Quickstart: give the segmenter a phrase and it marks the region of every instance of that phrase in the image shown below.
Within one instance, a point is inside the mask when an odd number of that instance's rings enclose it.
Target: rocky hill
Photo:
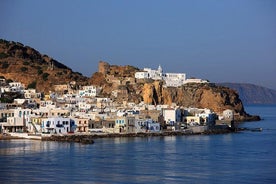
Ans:
[[[184,107],[188,107],[209,108],[220,114],[224,109],[232,109],[239,116],[239,120],[248,120],[257,118],[249,115],[245,112],[242,101],[236,91],[226,87],[217,86],[213,84],[188,84],[177,88],[173,87],[165,87],[162,81],[135,79],[134,75],[139,69],[132,66],[123,66],[111,65],[106,62],[100,61],[98,71],[89,78],[82,76],[79,72],[74,72],[68,67],[46,55],[41,54],[33,48],[24,45],[20,43],[0,40],[0,76],[16,81],[21,82],[27,87],[31,87],[47,93],[49,90],[53,90],[54,85],[59,84],[67,84],[74,80],[77,84],[86,85],[92,84],[101,87],[101,91],[100,96],[111,98],[119,103],[128,102],[138,103],[142,101],[146,103],[155,105],[160,104],[170,104],[174,103]]]
[[[53,85],[58,84],[65,84],[74,81],[78,83],[86,83],[88,79],[77,72],[73,72],[70,68],[46,55],[41,54],[36,50],[28,46],[24,46],[23,44],[16,42],[0,39],[0,76],[4,77],[5,79],[9,79],[15,81],[22,82],[26,87],[30,86],[40,91],[48,92],[49,90],[53,90]]]
[[[193,83],[184,85],[180,87],[164,87],[163,81],[143,80],[134,79],[134,73],[140,69],[128,66],[120,66],[120,72],[117,72],[119,67],[112,66],[105,62],[100,62],[98,72],[94,73],[91,78],[91,84],[102,86],[102,94],[109,97],[118,102],[122,102],[125,101],[137,103],[143,101],[148,104],[158,105],[159,104],[170,104],[175,103],[180,106],[187,107],[210,108],[216,112],[220,113],[227,109],[231,109],[235,111],[240,121],[247,119],[247,120],[256,118],[257,117],[252,117],[245,112],[243,104],[235,90],[233,90],[227,87],[220,86],[210,83],[199,84]]]
[[[237,91],[240,97],[244,104],[276,104],[276,90],[269,89],[264,87],[246,83],[220,83],[217,85],[226,86]]]

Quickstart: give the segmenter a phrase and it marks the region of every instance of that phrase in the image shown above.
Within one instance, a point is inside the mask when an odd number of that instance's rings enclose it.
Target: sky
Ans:
[[[187,78],[195,77],[208,80],[212,82],[227,82],[250,83],[276,89],[276,0],[270,0],[131,0],[0,0],[0,38],[21,43],[34,48],[41,53],[49,56],[68,66],[73,70],[89,77],[97,70],[99,60],[105,61],[113,65],[131,65],[141,69],[148,67],[155,69],[161,64],[164,72],[175,73],[186,73]]]

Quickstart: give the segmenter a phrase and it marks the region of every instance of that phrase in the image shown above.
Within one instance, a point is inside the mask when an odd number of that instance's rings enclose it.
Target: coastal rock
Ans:
[[[93,144],[94,142],[94,141],[90,135],[61,135],[63,136],[59,135],[53,135],[49,137],[43,137],[42,141],[50,141],[67,142],[72,142],[86,144]]]

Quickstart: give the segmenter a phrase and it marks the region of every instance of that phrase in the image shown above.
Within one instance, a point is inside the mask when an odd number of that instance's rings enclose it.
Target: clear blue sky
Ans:
[[[89,77],[97,70],[98,61],[103,60],[115,65],[132,65],[141,68],[147,67],[156,68],[160,64],[165,72],[185,72],[187,76],[207,79],[213,82],[243,82],[256,84],[271,88],[276,90],[276,0],[270,0],[143,0],[83,0],[79,1],[65,0],[0,0],[0,38],[13,41],[17,41],[34,48],[42,53],[50,56],[77,71]]]

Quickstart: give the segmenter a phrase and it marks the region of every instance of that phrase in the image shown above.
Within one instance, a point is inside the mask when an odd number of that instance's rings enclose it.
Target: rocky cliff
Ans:
[[[144,101],[150,104],[166,104],[177,103],[175,104],[185,107],[189,107],[208,108],[218,113],[222,113],[224,110],[229,109],[233,110],[237,115],[236,120],[242,121],[247,120],[251,120],[258,119],[258,117],[253,117],[249,115],[245,112],[243,104],[235,90],[225,87],[217,86],[213,84],[188,84],[181,87],[175,88],[174,87],[168,88],[162,86],[162,83],[158,82],[153,82],[155,83],[150,83],[144,84],[142,92]]]
[[[120,67],[121,72],[116,72],[118,67],[105,67],[110,64],[104,63],[104,67],[99,66],[99,72],[95,73],[91,78],[91,82],[96,85],[101,85],[104,95],[110,97],[116,101],[122,102],[123,100],[136,103],[143,101],[148,104],[158,105],[159,104],[170,104],[174,103],[180,106],[187,107],[209,108],[218,113],[222,113],[224,110],[229,109],[233,110],[237,115],[239,121],[254,119],[257,117],[252,117],[245,112],[242,101],[241,101],[237,92],[227,87],[220,86],[210,83],[199,84],[193,83],[184,85],[180,87],[164,87],[163,81],[143,80],[138,80],[134,78],[134,71],[139,71],[135,68],[128,69],[130,66]],[[126,78],[125,73],[126,73],[130,74]],[[127,70],[129,72],[122,72]],[[102,65],[103,63],[98,64]]]

